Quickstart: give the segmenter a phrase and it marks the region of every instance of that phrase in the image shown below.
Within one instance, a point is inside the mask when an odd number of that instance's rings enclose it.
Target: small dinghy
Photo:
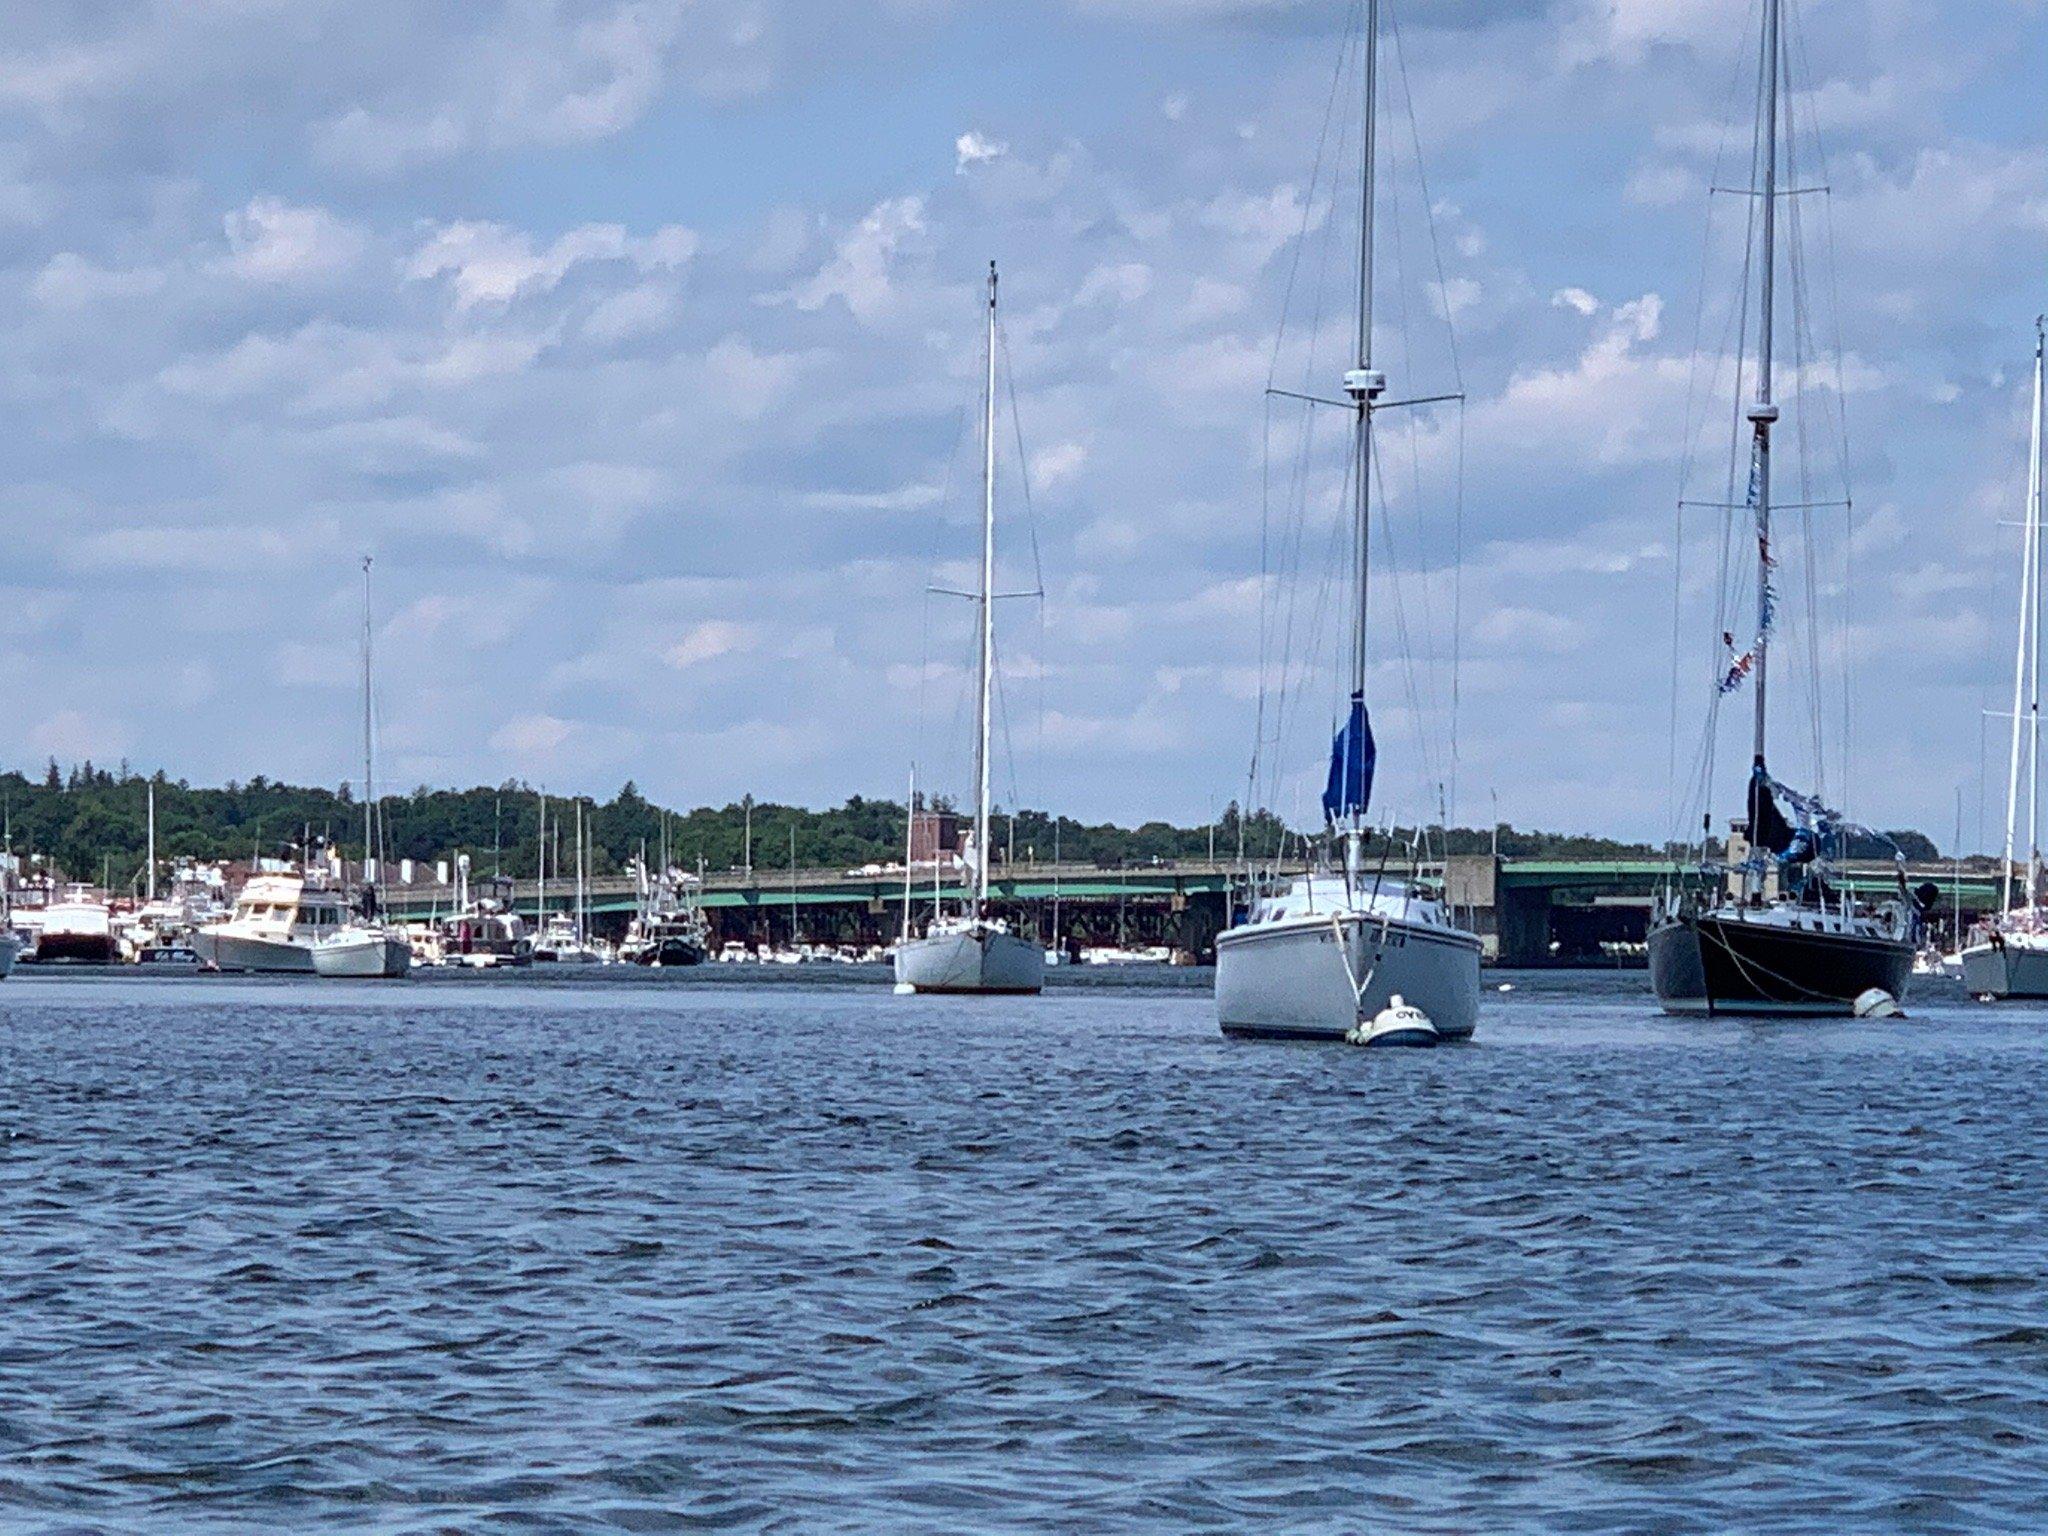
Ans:
[[[1408,1003],[1398,993],[1390,1001],[1389,1005],[1369,1021],[1362,1019],[1346,1037],[1349,1044],[1370,1047],[1430,1048],[1440,1043],[1440,1034],[1427,1014]]]

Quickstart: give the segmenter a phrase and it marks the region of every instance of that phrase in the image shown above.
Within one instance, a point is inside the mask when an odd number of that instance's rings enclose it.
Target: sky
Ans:
[[[0,13],[0,762],[119,761],[208,784],[254,776],[336,784],[357,771],[361,556],[374,555],[380,769],[389,784],[526,782],[608,797],[626,779],[668,804],[899,794],[914,759],[926,784],[966,795],[970,614],[925,589],[972,580],[979,516],[975,431],[987,262],[1003,271],[1002,586],[1045,595],[1003,604],[999,795],[1095,819],[1203,821],[1247,794],[1312,821],[1343,648],[1326,559],[1343,495],[1339,420],[1298,455],[1303,407],[1274,408],[1267,384],[1339,388],[1357,135],[1342,0],[8,0]],[[1376,553],[1373,683],[1385,812],[1653,838],[1698,811],[1681,790],[1718,661],[1717,512],[1674,512],[1726,478],[1725,305],[1738,282],[1745,160],[1756,31],[1740,0],[1389,0],[1379,349],[1399,394],[1465,392],[1463,406],[1418,408],[1383,438],[1389,537]],[[1817,340],[1840,341],[1840,375],[1801,355],[1819,443],[1844,406],[1851,509],[1817,509],[1816,627],[1784,638],[1849,693],[1819,708],[1787,684],[1774,769],[1843,798],[1852,816],[1953,841],[1998,838],[2012,654],[2034,316],[2048,306],[2048,0],[1798,0],[1794,112],[1826,151],[1826,196],[1800,197]],[[1708,776],[1720,814],[1738,811],[1743,741]]]

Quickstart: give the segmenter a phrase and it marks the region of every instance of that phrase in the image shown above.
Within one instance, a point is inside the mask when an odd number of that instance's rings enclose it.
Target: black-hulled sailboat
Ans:
[[[1898,899],[1875,908],[1862,904],[1831,878],[1830,862],[1854,828],[1825,806],[1773,780],[1767,759],[1769,649],[1774,623],[1772,517],[1772,431],[1781,413],[1774,396],[1774,364],[1779,186],[1780,132],[1786,52],[1782,34],[1782,0],[1765,0],[1755,167],[1760,311],[1754,397],[1744,412],[1750,426],[1747,506],[1756,524],[1757,635],[1749,651],[1730,657],[1719,691],[1752,690],[1754,751],[1747,792],[1747,820],[1719,863],[1706,859],[1662,896],[1649,933],[1650,966],[1657,997],[1667,1012],[1690,1015],[1848,1015],[1885,997],[1903,1001],[1911,977],[1918,923],[1902,884]]]

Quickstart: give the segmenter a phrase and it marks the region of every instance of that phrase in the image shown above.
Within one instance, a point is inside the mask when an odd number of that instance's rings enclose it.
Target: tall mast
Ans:
[[[1761,108],[1762,199],[1760,328],[1757,397],[1747,414],[1754,427],[1754,476],[1758,546],[1758,619],[1755,655],[1754,758],[1759,766],[1766,761],[1767,681],[1770,618],[1771,428],[1781,415],[1774,401],[1775,280],[1779,93],[1781,63],[1780,0],[1765,0]]]
[[[153,780],[147,788],[147,840],[146,903],[153,904],[156,898],[156,806]]]
[[[906,945],[910,939],[912,888],[912,870],[915,848],[916,800],[916,767],[914,763],[910,767],[908,797],[906,805],[906,852],[904,862],[904,890],[900,942]]]
[[[2044,363],[2044,351],[2048,351],[2047,322],[2037,318],[2037,345],[2027,513],[2033,572],[2031,601],[2026,618],[2032,629],[2028,704],[2029,766],[2027,905],[2031,909],[2038,900],[2041,863],[2038,829],[2041,679],[2041,599],[2043,520],[2043,439],[2044,393],[2048,393],[2048,363]]]
[[[994,654],[995,473],[996,363],[998,280],[996,263],[991,261],[988,288],[984,433],[984,524],[981,568],[978,727],[976,768],[977,792],[975,839],[975,901],[972,916],[984,916],[988,898],[991,777],[991,743]]]
[[[365,555],[362,562],[364,593],[362,640],[362,682],[365,840],[364,847],[364,875],[367,882],[370,866],[374,859],[374,805],[372,699],[372,619],[371,582],[372,556]]]
[[[2038,321],[2034,400],[2031,424],[2028,493],[2023,520],[2022,585],[2015,662],[2006,824],[2002,864],[2002,898],[2008,911],[2014,906],[2013,884],[2016,867],[2021,764],[2024,750],[2028,765],[2029,842],[2027,905],[2033,905],[2038,859],[2037,839],[2041,556],[2042,532],[2042,455],[2044,368],[2043,322]]]
[[[543,787],[539,796],[539,824],[537,878],[537,925],[545,926],[547,914],[547,797]]]
[[[1357,367],[1345,377],[1345,389],[1355,409],[1353,566],[1354,570],[1351,700],[1354,705],[1363,703],[1368,671],[1371,483],[1374,408],[1387,383],[1384,375],[1373,367],[1373,340],[1377,132],[1377,84],[1380,0],[1368,0],[1365,44],[1357,356]],[[1365,809],[1353,806],[1345,833],[1346,867],[1354,883],[1362,872]]]

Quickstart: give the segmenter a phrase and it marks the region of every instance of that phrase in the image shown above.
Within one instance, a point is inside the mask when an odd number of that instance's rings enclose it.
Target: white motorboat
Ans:
[[[84,885],[72,885],[63,898],[42,909],[35,964],[108,965],[120,959],[118,938],[110,905],[105,899]]]
[[[1239,1037],[1343,1041],[1387,1010],[1397,995],[1425,1013],[1441,1039],[1466,1039],[1475,1032],[1479,1013],[1481,940],[1455,924],[1439,902],[1400,880],[1373,873],[1366,853],[1377,753],[1366,697],[1372,662],[1368,617],[1373,575],[1370,560],[1376,470],[1375,417],[1383,409],[1429,402],[1385,399],[1389,380],[1375,364],[1374,301],[1380,5],[1371,0],[1362,46],[1363,108],[1355,364],[1342,377],[1343,400],[1325,400],[1312,390],[1303,403],[1345,410],[1351,417],[1347,520],[1351,569],[1341,611],[1349,642],[1347,694],[1332,747],[1323,801],[1327,832],[1340,857],[1334,869],[1287,879],[1277,873],[1254,892],[1245,919],[1217,939],[1215,993],[1221,1031]]]
[[[571,914],[558,912],[550,915],[533,941],[533,959],[536,964],[555,964],[574,965],[603,963],[605,956],[581,938],[576,920]]]
[[[1970,995],[1987,1000],[2048,998],[2048,910],[2042,906],[2042,865],[2039,836],[2039,785],[2042,564],[2044,522],[2048,522],[2048,465],[2044,465],[2044,415],[2048,415],[2048,328],[2037,322],[2028,496],[2023,523],[2022,584],[2009,765],[2008,798],[2001,889],[2005,912],[1981,925],[1961,952],[1963,983]],[[2015,881],[2021,867],[2017,854],[2018,819],[2022,800],[2021,767],[2023,753],[2026,763],[2025,801],[2029,852],[2024,863],[2024,887],[2015,901]]]
[[[996,431],[998,275],[991,262],[987,289],[986,370],[983,430],[983,526],[979,591],[971,595],[979,606],[979,632],[976,764],[976,809],[973,839],[973,881],[969,909],[959,914],[935,913],[921,936],[912,936],[907,895],[903,934],[894,953],[894,976],[899,991],[950,994],[1038,994],[1044,987],[1045,952],[1042,944],[1011,932],[990,913],[990,836],[993,698],[995,674]]]
[[[343,928],[349,919],[339,893],[300,874],[267,874],[252,878],[239,894],[227,919],[201,927],[190,942],[205,964],[225,972],[312,974],[314,946]]]
[[[455,912],[439,921],[433,936],[443,966],[471,969],[488,969],[529,966],[533,960],[533,940],[522,917],[513,908],[512,880],[499,874],[483,881],[485,895],[471,897],[470,856],[464,852],[455,856]]]
[[[401,979],[410,973],[412,962],[411,941],[402,931],[386,923],[358,919],[316,943],[313,949],[313,969],[324,978],[371,979]]]

